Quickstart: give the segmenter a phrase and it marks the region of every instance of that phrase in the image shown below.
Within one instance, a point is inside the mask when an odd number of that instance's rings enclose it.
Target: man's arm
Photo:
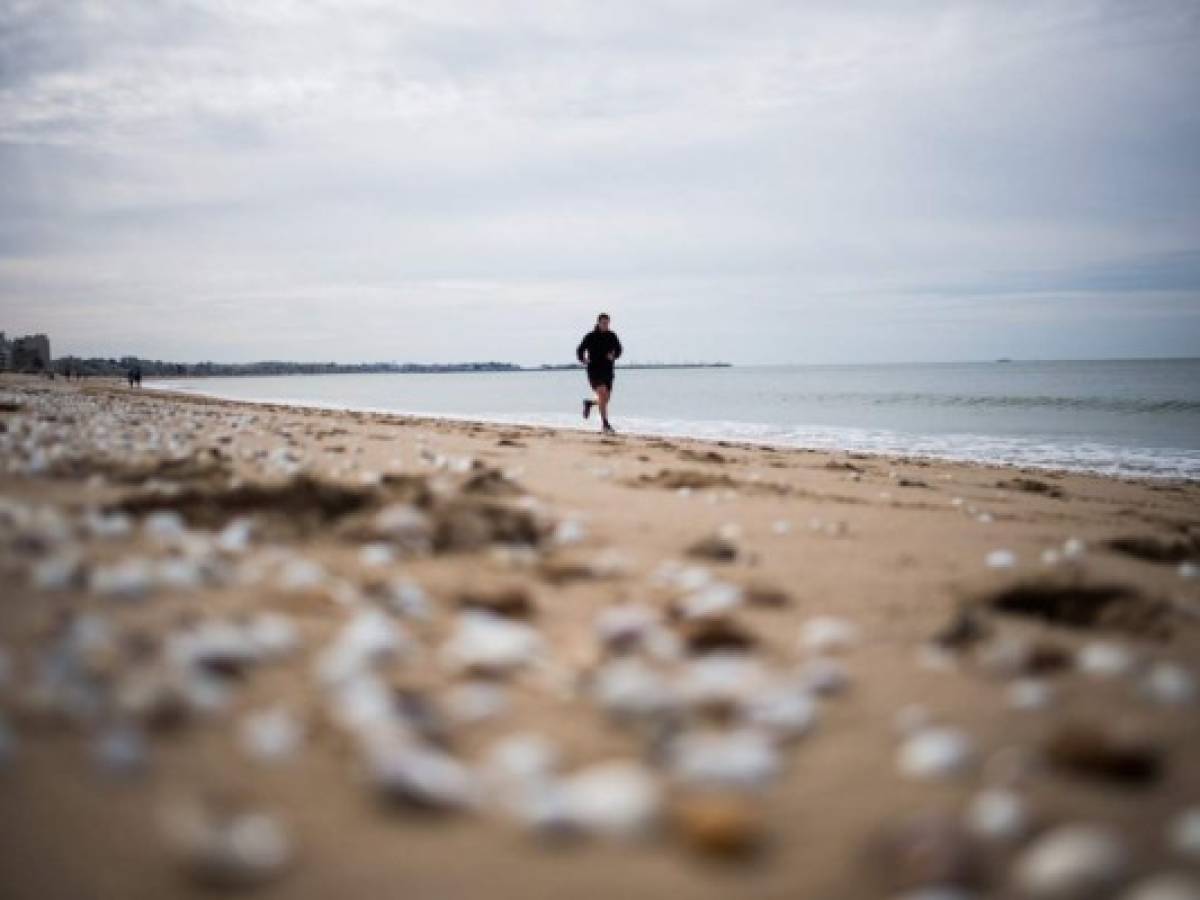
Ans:
[[[620,358],[623,352],[623,348],[619,339],[615,333],[613,333],[613,338],[615,346],[613,357],[613,360]]]
[[[587,361],[585,354],[588,348],[588,344],[590,333],[585,334],[578,347],[576,353],[577,358],[580,363],[586,365]]]

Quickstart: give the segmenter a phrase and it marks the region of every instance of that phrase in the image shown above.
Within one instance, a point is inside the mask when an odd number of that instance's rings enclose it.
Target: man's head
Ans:
[[[600,313],[597,319],[597,328],[602,331],[606,331],[609,330],[610,318],[607,313]]]

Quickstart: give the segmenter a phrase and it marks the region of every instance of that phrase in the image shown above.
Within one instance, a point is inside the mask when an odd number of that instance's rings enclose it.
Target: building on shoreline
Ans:
[[[27,335],[8,340],[3,332],[0,332],[0,371],[31,372],[38,373],[51,371],[52,363],[49,338],[44,334]]]

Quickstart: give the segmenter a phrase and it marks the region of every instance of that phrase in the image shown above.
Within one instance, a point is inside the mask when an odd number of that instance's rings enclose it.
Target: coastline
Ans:
[[[979,857],[970,877],[982,897],[1011,890],[1012,866],[1042,828],[1075,821],[1099,822],[1117,833],[1132,859],[1128,878],[1190,863],[1163,842],[1164,829],[1200,794],[1200,723],[1194,695],[1154,693],[1155,671],[1200,675],[1200,578],[1185,576],[1200,544],[1200,484],[652,435],[605,439],[579,430],[228,400],[192,393],[0,379],[16,407],[0,413],[10,470],[0,473],[0,573],[13,588],[0,621],[0,645],[11,671],[0,683],[0,709],[16,744],[1,772],[0,883],[6,896],[159,897],[194,891],[161,832],[162,798],[214,791],[272,811],[295,837],[295,855],[267,893],[313,898],[333,893],[525,896],[891,896],[916,887],[893,838],[919,812],[958,822],[983,789],[1006,788],[1026,799],[1038,826],[1007,843],[954,836]],[[327,652],[362,611],[383,609],[404,637],[368,667],[437,721],[436,746],[480,778],[497,743],[514,734],[538,734],[557,745],[565,773],[618,760],[645,769],[661,797],[644,828],[594,834],[556,850],[488,795],[474,804],[430,808],[380,797],[319,673]],[[649,670],[674,685],[709,655],[734,654],[782,679],[810,679],[816,723],[768,742],[775,766],[753,771],[737,789],[694,783],[671,767],[679,749],[656,730],[603,709],[596,690],[613,663],[595,627],[607,610],[632,604],[648,611],[673,650],[647,651]],[[271,662],[220,663],[226,701],[166,732],[128,712],[145,745],[143,765],[115,775],[94,748],[112,718],[80,718],[39,689],[37,659],[86,611],[123,637],[103,654],[95,687],[103,698],[146,668],[128,639],[152,654],[207,622],[238,622],[268,610],[294,623],[298,646]],[[504,708],[477,719],[461,714],[459,689],[481,680],[445,663],[462,606],[525,604],[516,617],[540,638],[537,662],[485,680],[504,693]],[[1103,767],[1074,769],[1053,750],[1063,726],[1082,721],[1097,744],[1132,732],[1147,742],[1162,765],[1132,784]],[[904,729],[921,717],[969,737],[970,759],[926,778],[904,771]],[[248,714],[281,705],[305,725],[302,747],[284,761],[248,760],[238,736]],[[396,504],[426,503],[433,534],[372,531],[372,517]],[[728,712],[670,721],[686,735],[750,728]],[[1079,614],[1068,600],[1078,588],[1120,588],[1103,615]],[[722,838],[696,825],[696,802],[725,801]],[[1130,659],[1125,670],[1089,670],[1095,645],[1116,646]],[[1015,587],[1048,586],[1027,615],[1002,602]],[[418,586],[425,605],[401,600],[378,586],[399,579]],[[1013,699],[1032,681],[1046,688],[1044,706],[1024,707]],[[322,486],[311,494],[269,492],[304,476]],[[221,538],[243,516],[258,522],[243,542]],[[510,536],[527,528],[532,547],[514,552]],[[124,585],[103,573],[142,571],[150,573]]]
[[[841,434],[843,439],[833,436],[823,440],[792,439],[725,434],[720,431],[725,424],[751,428],[750,423],[714,423],[694,422],[683,430],[664,429],[661,423],[621,428],[621,436],[638,439],[665,439],[767,450],[792,450],[833,454],[854,454],[880,459],[903,459],[1008,468],[1030,473],[1095,475],[1139,482],[1164,483],[1200,483],[1200,476],[1168,471],[1139,470],[1129,471],[1098,464],[1067,464],[1024,459],[995,459],[964,451],[926,451],[902,452],[894,447],[880,447],[847,439],[848,430],[830,430],[832,435]],[[385,416],[396,416],[415,421],[442,421],[479,424],[493,426],[559,430],[578,433],[591,432],[591,423],[543,420],[517,415],[508,418],[463,414],[397,410],[384,407],[280,398],[236,398],[206,391],[183,389],[173,383],[160,387],[150,380],[145,388],[162,394],[205,398],[227,402],[325,412],[362,413]],[[985,435],[960,435],[956,437],[986,443],[993,439]],[[701,426],[711,426],[716,433],[696,433]],[[905,442],[906,436],[894,435],[895,443]],[[911,436],[912,442],[919,445],[922,438]],[[1110,458],[1118,448],[1109,448]]]

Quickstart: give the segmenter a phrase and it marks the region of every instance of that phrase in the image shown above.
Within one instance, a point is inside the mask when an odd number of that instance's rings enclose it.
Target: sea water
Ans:
[[[621,432],[976,461],[1136,476],[1200,478],[1200,359],[1169,360],[1061,361],[881,365],[757,366],[683,369],[617,369],[611,418]],[[581,399],[588,393],[583,370],[537,370],[487,373],[334,375],[157,379],[154,386],[234,399],[572,428],[595,428],[598,422],[582,420]]]

